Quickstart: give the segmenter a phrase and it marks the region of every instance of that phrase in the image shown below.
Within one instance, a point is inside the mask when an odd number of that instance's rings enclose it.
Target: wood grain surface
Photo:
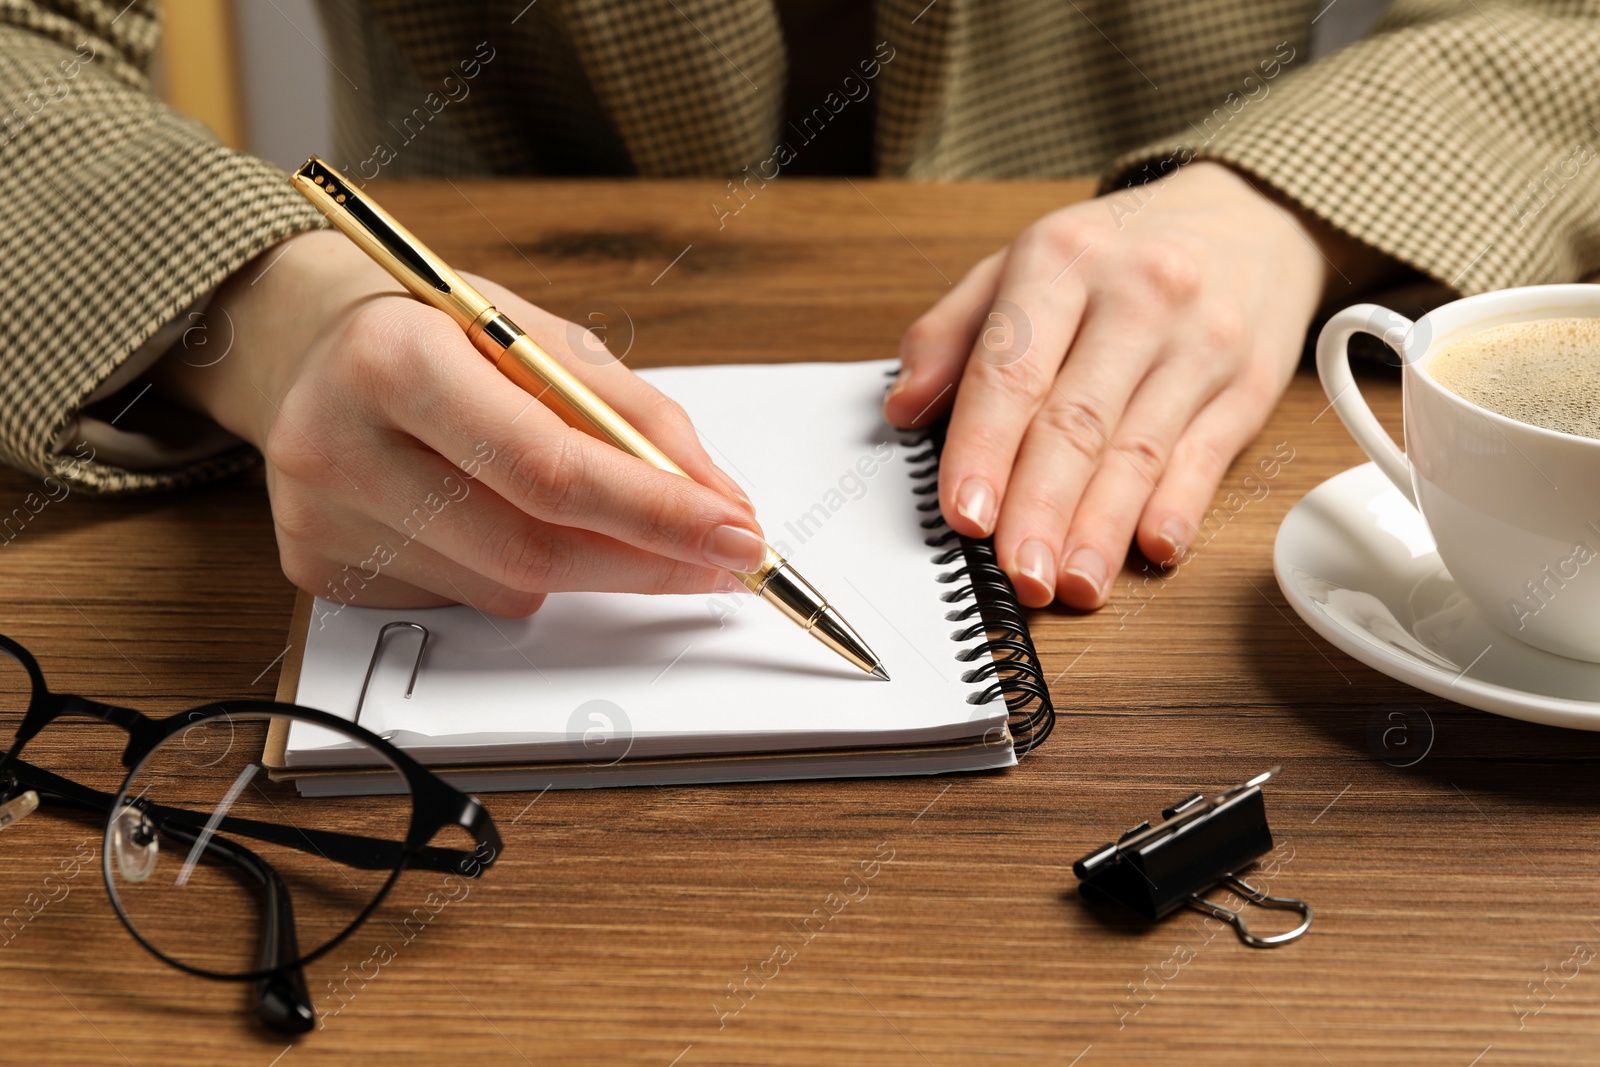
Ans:
[[[1337,652],[1297,621],[1273,581],[1269,553],[1280,518],[1312,486],[1362,460],[1304,367],[1270,423],[1225,479],[1224,493],[1276,447],[1294,458],[1173,577],[1132,564],[1101,613],[1036,612],[1033,627],[1061,718],[1050,742],[1009,774],[967,777],[488,795],[506,843],[504,861],[408,939],[396,922],[425,903],[439,876],[408,873],[380,917],[309,973],[322,1025],[294,1044],[253,1024],[245,987],[190,978],[149,957],[118,925],[93,862],[69,876],[73,856],[100,849],[98,827],[43,810],[0,837],[0,984],[7,1009],[0,1062],[37,1065],[300,1064],[1079,1064],[1593,1064],[1600,1031],[1600,852],[1600,737],[1524,724],[1459,707],[1396,683]],[[561,316],[606,325],[631,365],[892,356],[901,330],[974,262],[1044,211],[1087,194],[1083,183],[928,185],[783,181],[766,187],[718,229],[712,183],[467,183],[382,186],[379,198],[455,265],[495,277]],[[259,475],[180,495],[52,501],[0,548],[2,630],[34,650],[55,687],[165,714],[207,699],[272,694],[294,595],[280,571]],[[1225,786],[1281,762],[1266,799],[1279,844],[1266,881],[1316,905],[1316,927],[1300,943],[1256,951],[1187,912],[1154,929],[1076,899],[1071,860],[1196,789]],[[122,734],[100,725],[58,724],[29,750],[91,783],[113,783]],[[1400,709],[1420,760],[1405,768],[1372,737]],[[1397,427],[1399,383],[1379,367],[1362,380],[1383,420]],[[21,505],[38,482],[0,472],[0,513]]]

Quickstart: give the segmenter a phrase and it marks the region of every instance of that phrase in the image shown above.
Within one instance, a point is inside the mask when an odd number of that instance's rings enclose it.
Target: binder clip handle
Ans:
[[[1239,912],[1203,899],[1202,893],[1190,893],[1184,902],[1192,909],[1222,920],[1233,926],[1239,939],[1248,946],[1258,948],[1271,948],[1297,940],[1310,929],[1315,914],[1310,904],[1296,898],[1273,896],[1255,888],[1233,874],[1228,874],[1210,887],[1206,891],[1225,884],[1249,902],[1264,908],[1297,911],[1303,916],[1301,923],[1289,931],[1263,937],[1252,933]]]

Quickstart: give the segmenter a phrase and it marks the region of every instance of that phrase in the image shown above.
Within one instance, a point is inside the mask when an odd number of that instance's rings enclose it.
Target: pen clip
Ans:
[[[327,214],[342,211],[390,254],[402,261],[423,281],[441,293],[453,293],[452,287],[427,258],[420,254],[414,241],[401,234],[393,223],[350,186],[348,181],[317,157],[313,156],[295,172],[296,186]]]

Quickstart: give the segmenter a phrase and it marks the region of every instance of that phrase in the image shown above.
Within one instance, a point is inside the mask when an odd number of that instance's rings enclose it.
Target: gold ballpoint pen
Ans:
[[[451,316],[478,350],[507,378],[538,400],[570,426],[589,433],[666,472],[688,477],[674,462],[373,201],[364,196],[337,170],[314,156],[291,176],[292,185],[324,213],[330,222],[419,299]],[[864,672],[886,681],[889,677],[877,657],[835,609],[769,544],[758,570],[736,575],[748,589],[773,605],[818,640]]]

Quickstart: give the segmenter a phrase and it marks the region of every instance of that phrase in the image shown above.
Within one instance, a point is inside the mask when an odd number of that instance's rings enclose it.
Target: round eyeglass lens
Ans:
[[[114,906],[135,937],[163,959],[185,969],[212,976],[237,977],[259,973],[313,956],[340,938],[379,901],[398,872],[413,806],[404,775],[360,735],[281,715],[240,711],[199,718],[165,739],[132,771],[112,807],[103,847],[106,880]],[[369,788],[384,794],[346,797],[302,797],[292,781],[277,780],[262,760],[271,726],[294,731],[294,746],[316,752],[320,765],[362,769]]]

